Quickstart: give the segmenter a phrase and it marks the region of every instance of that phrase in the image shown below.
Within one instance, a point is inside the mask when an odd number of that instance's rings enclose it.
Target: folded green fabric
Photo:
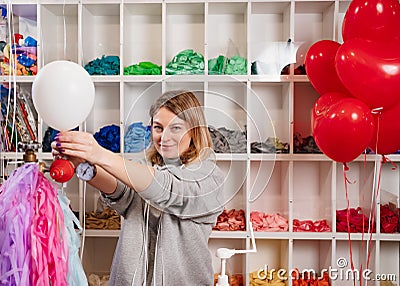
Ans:
[[[127,67],[124,67],[124,75],[161,75],[161,67],[154,63],[150,62],[146,61],[148,62],[140,62],[137,64],[132,65]]]
[[[231,58],[228,58],[226,63],[226,67],[224,71],[225,74],[234,75],[243,75],[247,74],[247,60],[243,57],[241,57],[237,55],[236,55]]]
[[[182,51],[175,56],[172,61],[167,64],[166,69],[166,75],[191,74],[204,74],[204,57],[200,53],[194,52],[191,48],[186,50]]]
[[[244,58],[237,55],[236,55],[231,58],[225,57],[221,55],[216,58],[210,59],[208,62],[208,71],[210,75],[220,74],[235,75],[246,75],[247,73],[247,60]]]
[[[223,74],[224,72],[224,67],[226,60],[227,59],[223,56],[221,55],[216,58],[215,58],[208,60],[208,73],[211,74]]]

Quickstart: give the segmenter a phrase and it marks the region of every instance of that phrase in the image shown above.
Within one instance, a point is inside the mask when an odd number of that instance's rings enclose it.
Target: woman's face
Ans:
[[[169,158],[176,158],[188,150],[191,140],[190,132],[188,123],[177,116],[172,112],[166,108],[162,107],[153,117],[152,132],[152,139],[155,147],[162,157]]]

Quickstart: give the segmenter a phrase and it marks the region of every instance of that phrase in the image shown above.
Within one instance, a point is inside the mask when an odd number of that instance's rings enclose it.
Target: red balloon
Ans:
[[[388,43],[373,42],[361,39],[352,39],[344,43],[338,50],[336,57],[336,66],[337,72],[341,80],[354,97],[361,99],[364,102],[372,109],[380,107],[387,109],[392,107],[400,101],[400,94],[399,90],[400,84],[400,41],[395,41]]]
[[[305,66],[308,78],[315,89],[321,95],[328,92],[334,92],[349,93],[342,83],[337,74],[335,66],[335,58],[337,51],[341,45],[335,41],[329,40],[322,40],[313,44],[308,50],[306,54],[305,61]]]
[[[400,122],[399,118],[400,110],[400,103],[394,107],[388,110],[384,110],[380,113],[374,115],[375,127],[373,137],[369,146],[373,150],[377,153],[382,155],[391,154],[399,150],[400,150]]]
[[[345,42],[351,39],[360,38],[375,41],[384,42],[391,41],[395,39],[400,40],[400,5],[398,0],[353,0],[350,4],[347,10],[343,21],[342,30],[342,35]]]
[[[319,97],[315,103],[312,112],[312,117],[311,121],[312,125],[312,129],[313,129],[319,118],[323,118],[323,117],[332,105],[343,99],[347,97],[347,95],[341,93],[335,92],[328,92]]]
[[[370,109],[361,101],[354,98],[344,98],[335,103],[317,120],[313,130],[313,135],[316,143],[322,152],[330,158],[335,161],[344,163],[352,161],[362,153],[366,149],[372,138],[374,130],[374,121]]]
[[[313,111],[313,115],[314,113],[316,118],[317,117],[326,113],[332,105],[345,98],[348,97],[347,95],[342,93],[336,92],[329,92],[324,94],[318,98],[314,105]]]

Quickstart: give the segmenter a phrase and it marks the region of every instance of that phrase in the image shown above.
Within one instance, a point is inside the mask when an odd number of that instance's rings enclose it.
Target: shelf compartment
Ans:
[[[295,8],[294,11],[294,42],[302,43],[298,51],[295,67],[304,64],[305,56],[310,46],[321,39],[329,39],[333,40],[335,29],[334,25],[335,9],[335,1],[294,1]]]
[[[239,56],[247,59],[247,3],[214,3],[212,2],[208,4],[207,31],[207,37],[208,59],[216,58],[221,55],[227,57]]]
[[[37,8],[36,4],[30,4],[24,3],[17,4],[17,3],[11,5],[12,11],[7,11],[8,15],[7,16],[12,19],[8,19],[12,21],[12,32],[21,34],[25,37],[30,36],[37,40],[37,20],[38,22]],[[6,8],[8,7],[3,7]]]
[[[149,111],[151,106],[155,101],[162,93],[162,82],[139,82],[137,83],[124,83],[124,104],[123,117],[124,127],[125,133],[130,125],[135,122],[142,122],[145,126],[150,124],[150,120]]]
[[[124,5],[123,12],[123,21],[124,25],[123,36],[123,66],[125,67],[145,61],[149,61],[160,66],[162,65],[162,7],[161,3],[140,3],[136,4],[130,3]]]
[[[108,273],[110,272],[113,255],[117,244],[118,238],[102,237],[86,237],[85,242],[82,262],[85,267],[85,272],[89,276],[90,273]]]
[[[380,242],[379,262],[380,260],[379,269],[379,274],[385,274],[387,279],[388,280],[394,282],[399,282],[400,274],[400,261],[398,257],[400,254],[400,247],[398,242],[393,241],[389,242]]]
[[[289,267],[289,241],[284,239],[256,239],[257,253],[249,253],[247,256],[248,269],[249,273],[256,272],[263,270],[267,270],[273,271],[275,275],[280,271],[281,275],[287,278],[287,272],[285,275],[283,271],[288,271]],[[260,272],[260,280],[264,280],[268,279],[268,274],[266,278],[263,277],[264,272]]]
[[[289,111],[290,93],[289,83],[251,83],[250,95],[248,97],[248,136],[250,143],[257,142],[264,142],[269,138],[276,138],[282,143],[290,144],[290,115]],[[277,153],[280,151],[277,148]]]
[[[293,130],[294,134],[293,153],[299,153],[312,152],[316,153],[319,149],[318,150],[315,143],[311,151],[308,143],[307,148],[305,148],[301,143],[303,142],[296,142],[295,137],[298,136],[302,139],[312,140],[306,137],[312,136],[311,116],[313,108],[315,103],[320,96],[315,90],[310,83],[304,82],[299,82],[294,84],[294,104],[293,117],[294,121]]]
[[[379,192],[379,206],[377,206],[376,212],[377,222],[377,227],[380,233],[392,234],[396,233],[397,235],[400,231],[400,227],[399,214],[400,216],[399,201],[400,193],[399,188],[400,184],[399,175],[399,169],[397,168],[393,169],[392,164],[388,163],[384,163],[382,166],[381,173],[380,184],[378,192]],[[397,223],[396,225],[395,217],[397,217]]]
[[[332,264],[332,242],[327,240],[316,241],[314,240],[293,240],[293,252],[291,270],[290,274],[296,275],[296,272],[292,272],[296,269],[298,270],[300,276],[309,271],[312,278],[320,278],[321,274],[322,274],[328,270]]]
[[[301,221],[310,220],[314,223],[316,221],[325,220],[331,229],[333,229],[332,224],[332,194],[331,190],[332,188],[333,166],[331,162],[311,162],[306,161],[302,162],[293,162],[293,219],[297,219]]]
[[[205,34],[205,8],[204,3],[166,3],[166,47],[166,64],[168,63],[180,52],[187,49],[193,49],[193,51],[199,53],[204,56],[205,50],[204,44]]]
[[[272,76],[279,79],[282,70],[289,62],[289,58],[287,62],[280,62],[275,61],[282,56],[277,48],[283,43],[286,43],[290,38],[290,21],[291,1],[283,1],[281,2],[251,2],[249,37],[250,61],[252,65],[257,60],[258,69],[257,73],[260,75],[265,75]]]
[[[0,84],[0,100],[2,124],[7,123],[9,136],[7,135],[8,140],[3,139],[3,131],[2,129],[1,146],[0,151],[14,152],[19,146],[11,139],[17,137],[18,142],[41,142],[41,135],[40,124],[38,124],[39,117],[34,107],[31,92],[32,84],[29,82],[24,82],[22,83],[10,84],[6,83]],[[11,127],[14,127],[14,131],[12,131]],[[11,144],[7,144],[8,141]]]
[[[280,1],[278,2],[251,2],[250,23],[250,42],[252,46],[252,55],[255,56],[256,45],[273,42],[286,42],[290,36],[290,19],[291,1]]]
[[[110,125],[115,125],[120,126],[120,95],[119,97],[120,90],[119,83],[95,83],[95,98],[94,105],[92,110],[89,114],[86,120],[86,131],[93,133],[98,132],[102,127]]]
[[[9,5],[3,1],[2,9],[2,14],[4,14],[0,22],[0,39],[3,43],[0,54],[1,69],[0,74],[5,75],[12,75],[16,74],[16,77],[30,77],[36,74],[40,60],[40,52],[38,49],[40,45],[38,26],[38,13],[37,6],[26,2],[19,4],[14,1],[8,1]],[[37,41],[37,47],[24,47],[25,40],[30,37]],[[12,60],[11,54],[15,54],[16,52],[18,56],[13,58],[18,64],[16,67],[14,63],[10,66],[10,62]],[[25,66],[25,62],[29,61],[32,61],[29,66]],[[15,44],[23,46],[15,50]]]
[[[353,276],[356,280],[356,285],[362,278],[362,271],[360,271],[361,265],[363,270],[368,268],[373,274],[377,273],[376,268],[376,243],[374,242],[369,246],[367,246],[367,241],[351,241],[352,260],[350,257],[350,248],[349,241],[336,241],[336,251],[332,268],[337,269],[337,278],[334,285],[349,285],[353,283]],[[353,261],[354,269],[354,275],[352,272],[351,264],[351,260]],[[368,266],[367,268],[368,252],[370,257]],[[372,273],[370,277],[372,279]],[[363,278],[363,284],[365,281]],[[346,282],[348,284],[342,284]]]
[[[246,94],[247,86],[244,84],[239,82],[237,83],[209,83],[209,84],[205,99],[206,109],[204,110],[206,118],[208,124],[216,128],[224,127],[231,130],[239,130],[243,131],[247,123],[246,120]]]
[[[224,196],[226,204],[224,208],[228,210],[233,209],[238,210],[242,209],[246,212],[245,196],[246,189],[247,169],[246,162],[236,161],[224,161],[220,162],[217,162],[217,165],[225,175],[224,188]]]
[[[373,194],[374,170],[374,162],[350,162],[348,165],[349,170],[346,171],[346,177],[349,182],[347,185],[348,200],[346,196],[346,189],[344,181],[344,172],[342,164],[336,164],[336,210],[346,210],[349,204],[350,209],[361,208],[359,213],[360,217],[363,215],[365,219],[371,221],[374,209],[371,209],[371,202]],[[363,232],[368,233],[368,224],[366,224]],[[377,217],[375,214],[375,223],[374,227],[375,229]]]
[[[250,213],[256,211],[264,213],[269,215],[278,214],[286,219],[288,224],[289,214],[289,187],[287,178],[289,177],[289,162],[252,161],[250,164],[250,184],[249,197]]]
[[[47,4],[40,6],[41,26],[40,24],[41,32],[41,39],[42,61],[46,64],[56,60],[66,60],[78,63],[78,52],[79,50],[78,45],[79,41],[78,36],[78,4],[68,4],[64,5],[60,4]]]
[[[82,44],[83,66],[94,60],[103,56],[116,56],[120,57],[120,5],[116,4],[83,4],[82,11]]]

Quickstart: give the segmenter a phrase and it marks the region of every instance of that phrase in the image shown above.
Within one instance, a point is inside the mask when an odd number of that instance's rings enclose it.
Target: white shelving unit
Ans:
[[[316,41],[326,39],[342,42],[341,29],[344,16],[351,1],[333,0],[233,0],[229,1],[199,0],[142,0],[63,0],[12,0],[14,19],[28,19],[37,24],[31,33],[38,41],[38,68],[54,60],[66,59],[83,65],[103,55],[114,55],[120,58],[120,75],[108,76],[92,76],[96,91],[95,107],[85,122],[86,130],[94,133],[104,126],[114,124],[121,127],[121,147],[127,126],[140,120],[146,125],[149,121],[147,112],[154,99],[165,91],[178,88],[195,90],[200,100],[204,105],[208,123],[216,127],[224,127],[237,130],[247,128],[247,152],[242,154],[217,154],[218,164],[227,174],[226,187],[233,195],[226,208],[244,209],[248,221],[252,211],[281,214],[289,220],[289,232],[255,232],[258,253],[236,255],[227,261],[227,272],[243,274],[245,285],[249,285],[249,273],[268,265],[268,269],[313,269],[317,271],[337,267],[337,259],[350,257],[347,233],[336,232],[336,211],[347,207],[342,165],[320,154],[294,154],[294,134],[298,132],[304,137],[311,134],[311,110],[319,94],[315,91],[305,75],[294,75],[294,69],[303,63],[308,48]],[[290,38],[296,43],[302,43],[297,53],[297,62],[291,65],[290,75],[251,75],[251,63],[262,53],[263,45],[273,42],[285,42]],[[394,274],[397,280],[392,282],[399,286],[400,272],[400,234],[381,234],[379,219],[376,223],[377,232],[372,235],[371,261],[369,267],[374,274]],[[83,263],[87,273],[105,273],[109,269],[119,232],[87,230]],[[355,183],[348,185],[351,207],[361,206],[368,214],[372,193],[373,175],[377,157],[369,155],[360,157],[349,165],[348,178]],[[205,57],[205,75],[166,76],[165,66],[178,52],[191,48]],[[207,74],[208,60],[234,51],[247,59],[247,75],[228,76]],[[98,195],[89,185],[84,195],[84,185],[74,177],[65,187],[73,209],[79,212],[83,221],[83,211],[95,211]],[[250,246],[249,230],[234,232],[214,231],[208,243],[213,254],[220,247],[243,249]],[[389,194],[399,207],[400,187],[400,168],[392,170],[390,164],[385,164],[382,171],[381,192],[377,200],[377,218],[380,214],[379,205],[385,203],[383,194]],[[279,140],[290,144],[290,152],[286,154],[253,154],[250,150],[250,142],[266,140],[269,136],[277,136]],[[141,61],[151,61],[162,66],[162,76],[123,76],[123,68]],[[333,232],[323,233],[293,232],[293,219],[308,220],[327,219]],[[351,234],[354,264],[357,269],[366,260],[362,234]],[[17,77],[18,84],[31,87],[34,77]],[[39,138],[43,138],[47,126],[38,119]],[[38,151],[39,160],[51,162],[51,154]],[[330,285],[353,285],[353,281],[336,279]],[[212,263],[216,274],[220,271],[220,260],[215,256]],[[21,155],[2,153],[0,157],[12,159]],[[400,162],[400,155],[389,155],[392,162]],[[15,32],[21,28],[17,20],[14,25]],[[9,78],[3,75],[1,82],[8,82]],[[133,154],[124,154],[122,149],[121,154],[129,159]],[[367,285],[380,285],[378,280]],[[285,284],[292,285],[290,278]]]

